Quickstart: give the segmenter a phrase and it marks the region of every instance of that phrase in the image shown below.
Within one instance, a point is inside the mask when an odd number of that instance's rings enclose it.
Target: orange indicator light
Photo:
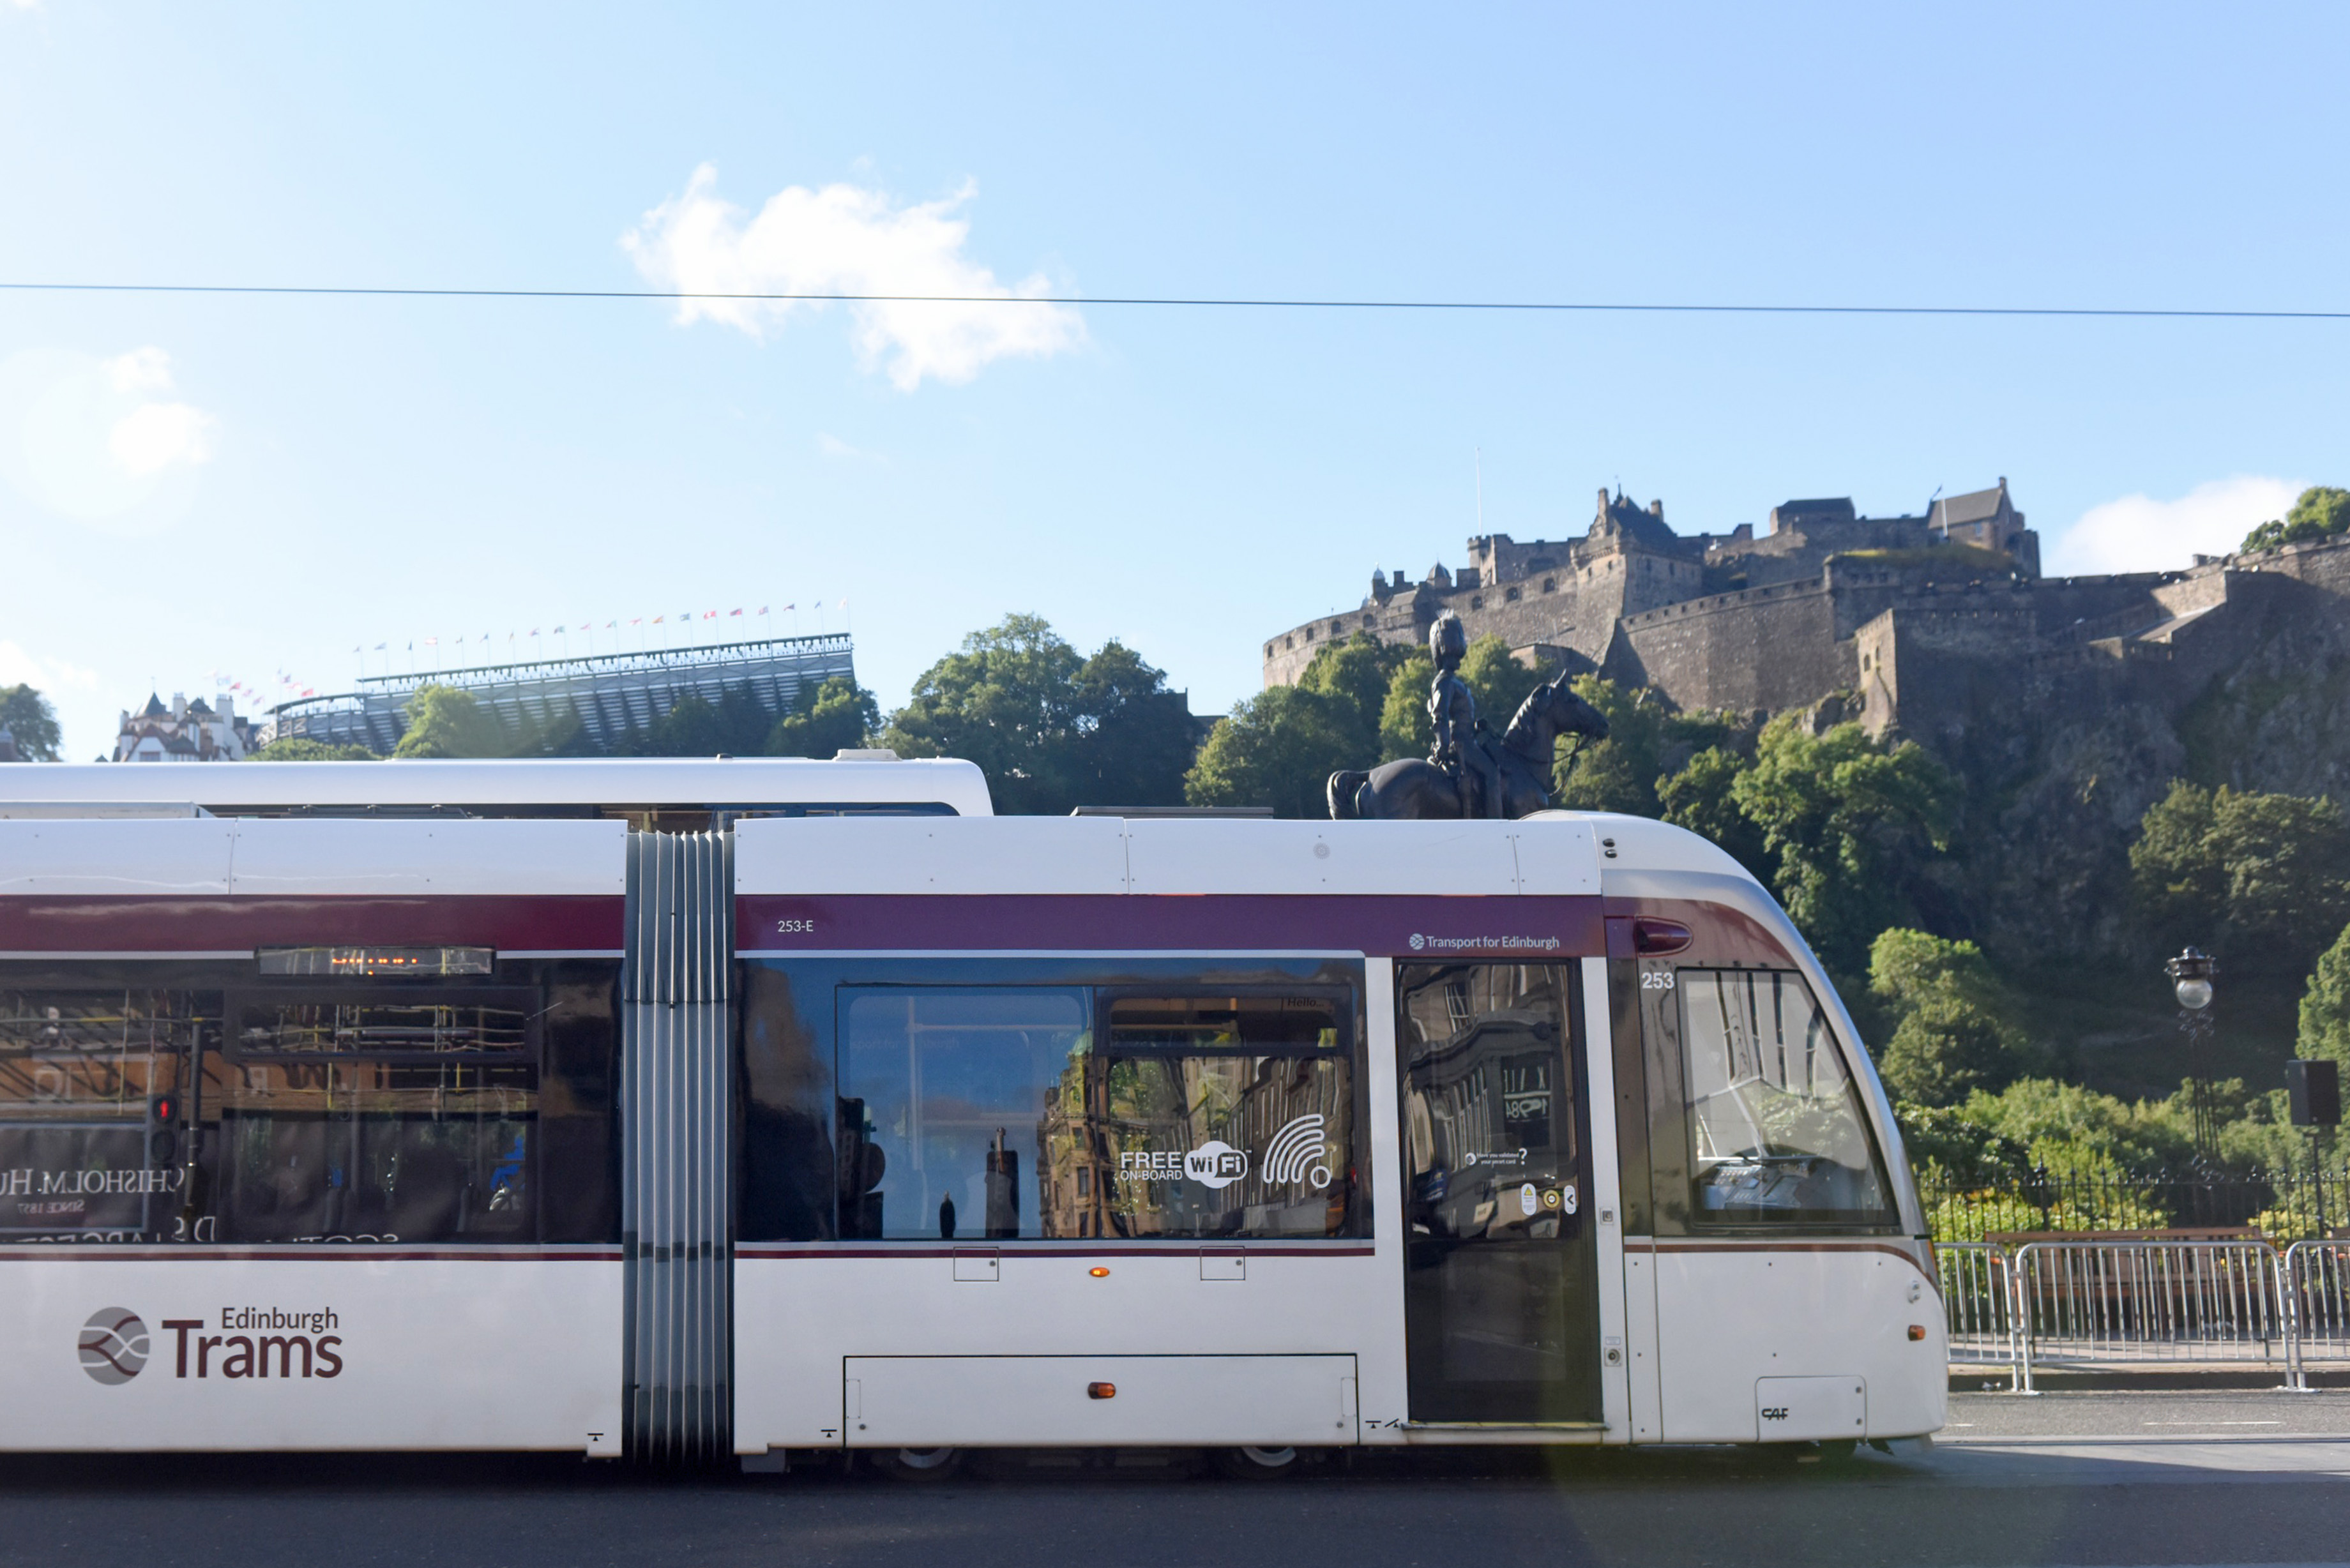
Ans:
[[[1107,1382],[1095,1382],[1087,1384],[1087,1391],[1089,1398],[1102,1400],[1115,1397],[1117,1391],[1114,1384]]]
[[[1093,1266],[1088,1271],[1090,1276],[1096,1278],[1104,1278],[1108,1276],[1110,1271],[1107,1266]]]
[[[1908,1339],[1913,1342],[1921,1342],[1927,1337],[1927,1332],[1924,1326],[1919,1324],[1912,1324],[1908,1326]]]

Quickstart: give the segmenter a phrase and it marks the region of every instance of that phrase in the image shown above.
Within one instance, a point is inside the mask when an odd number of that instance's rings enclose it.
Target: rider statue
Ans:
[[[1437,618],[1430,629],[1430,649],[1436,668],[1428,705],[1433,738],[1430,761],[1452,777],[1462,818],[1502,816],[1503,793],[1499,765],[1479,733],[1473,694],[1457,670],[1468,649],[1465,628],[1457,616],[1448,611]]]

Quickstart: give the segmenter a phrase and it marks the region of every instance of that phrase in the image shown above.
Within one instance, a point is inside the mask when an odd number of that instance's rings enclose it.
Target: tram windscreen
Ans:
[[[1732,1223],[1800,1222],[1885,1225],[1896,1220],[1858,1096],[1819,1007],[1801,976],[1790,971],[1679,970],[1689,1123],[1692,1144],[1692,1208],[1697,1219]]]
[[[840,1062],[842,1236],[914,1240],[1316,1237],[1342,1234],[1348,1221],[1353,1093],[1347,1006],[1335,995],[1101,995],[1085,988],[845,988]]]

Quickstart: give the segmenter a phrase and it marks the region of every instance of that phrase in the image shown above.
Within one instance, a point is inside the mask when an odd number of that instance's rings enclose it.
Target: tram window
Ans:
[[[898,1239],[1318,1236],[1342,1233],[1348,1221],[1354,1093],[1347,1002],[1336,995],[1101,995],[1099,1039],[1090,989],[844,987],[839,1076],[840,1236]]]
[[[1109,996],[1105,1044],[1093,1060],[1074,1063],[1045,1128],[1049,1234],[1119,1237],[1324,1237],[1347,1233],[1352,1189],[1354,1088],[1346,1023],[1352,1011],[1336,995]]]
[[[1821,1011],[1800,975],[1789,971],[1684,970],[1678,972],[1689,1125],[1692,1148],[1691,1208],[1698,1220],[1738,1224],[1804,1222],[1881,1225],[1895,1220],[1857,1094]]]
[[[144,1241],[169,1228],[178,1214],[184,1179],[185,1113],[181,1104],[191,1043],[219,1026],[219,996],[140,988],[0,990],[0,1240]]]
[[[422,988],[405,986],[314,992],[257,992],[232,997],[227,1031],[231,1049],[207,1060],[206,1113],[217,1116],[211,1204],[224,1241],[447,1241],[536,1240],[537,990],[512,988]]]
[[[1041,1127],[1072,1059],[1088,1049],[1088,993],[1083,988],[846,988],[840,1053],[840,1235],[849,1238],[1012,1238],[1042,1235],[1033,1187]]]
[[[1570,1005],[1566,983],[1555,965],[1481,964],[1406,967],[1400,973],[1408,1220],[1415,1240],[1549,1240],[1575,1235],[1581,1228],[1583,1158],[1566,1037]]]

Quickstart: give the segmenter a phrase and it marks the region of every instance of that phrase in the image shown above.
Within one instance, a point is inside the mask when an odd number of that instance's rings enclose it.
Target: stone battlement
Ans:
[[[1362,631],[1388,643],[1424,645],[1430,623],[1450,610],[1474,639],[1498,635],[1529,661],[1658,689],[1680,708],[1775,711],[1811,705],[1833,692],[1858,692],[1871,731],[1931,732],[2003,681],[2107,680],[2126,666],[2134,681],[2173,684],[2222,657],[2243,628],[2264,623],[2298,592],[2350,609],[2350,540],[2296,545],[2251,556],[2204,559],[2183,570],[2062,578],[2041,577],[2037,538],[2013,506],[2003,477],[1993,489],[1934,501],[1920,514],[1869,519],[1843,498],[1789,501],[1772,510],[1767,532],[1745,524],[1722,534],[1679,535],[1665,524],[1663,506],[1602,493],[1591,528],[1575,540],[1519,542],[1503,534],[1472,537],[1461,567],[1433,566],[1418,582],[1379,572],[1359,609],[1296,626],[1263,644],[1265,684],[1294,682],[1322,645]]]

